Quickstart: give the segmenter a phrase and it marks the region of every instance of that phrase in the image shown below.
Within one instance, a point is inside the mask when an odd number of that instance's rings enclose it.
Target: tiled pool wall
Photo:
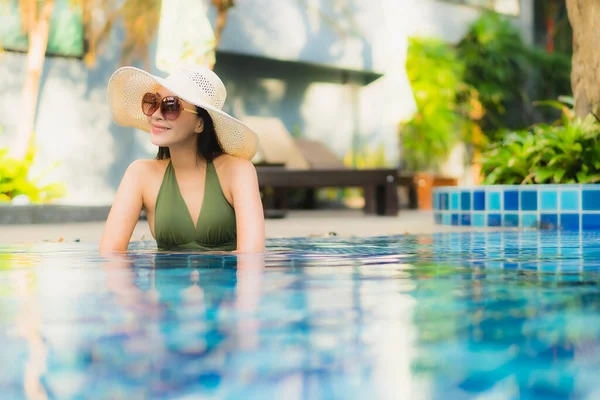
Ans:
[[[434,209],[434,219],[437,224],[461,226],[488,227],[512,227],[554,229],[573,231],[600,231],[600,185],[497,185],[470,187],[434,187],[433,197]]]

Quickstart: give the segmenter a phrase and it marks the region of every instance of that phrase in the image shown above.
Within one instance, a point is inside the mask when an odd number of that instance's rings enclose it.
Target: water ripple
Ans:
[[[600,363],[600,292],[597,287],[600,267],[600,234],[525,231],[513,232],[454,233],[353,238],[334,237],[269,240],[265,257],[223,255],[155,253],[147,243],[137,243],[127,255],[106,259],[98,256],[94,245],[78,243],[48,243],[0,247],[0,389],[3,399],[40,398],[255,398],[359,398],[470,398],[475,397],[530,398],[595,398],[600,392],[597,374]]]

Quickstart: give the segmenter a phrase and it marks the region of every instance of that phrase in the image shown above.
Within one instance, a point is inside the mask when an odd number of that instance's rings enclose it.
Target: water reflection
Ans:
[[[465,233],[361,239],[326,238],[269,241],[269,254],[259,258],[193,254],[155,254],[141,247],[125,255],[101,258],[84,245],[48,244],[23,248],[0,248],[0,344],[3,348],[0,387],[7,398],[131,397],[144,399],[195,396],[226,398],[314,398],[465,398],[484,396],[535,398],[591,396],[600,389],[594,374],[600,358],[598,267],[600,260],[600,236],[539,232]]]
[[[584,397],[598,390],[598,385],[590,374],[589,357],[583,362],[581,349],[585,347],[597,364],[600,327],[597,312],[600,305],[600,294],[598,290],[598,251],[600,243],[596,235],[579,236],[570,234],[520,234],[463,235],[438,236],[436,245],[455,254],[461,254],[465,261],[460,269],[453,265],[417,263],[413,271],[416,283],[415,321],[419,333],[417,343],[419,355],[413,364],[413,372],[435,377],[435,393],[453,398],[466,398],[482,394],[516,398],[575,398]]]

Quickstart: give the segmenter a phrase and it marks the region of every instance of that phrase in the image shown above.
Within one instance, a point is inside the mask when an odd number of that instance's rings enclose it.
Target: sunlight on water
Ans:
[[[157,254],[140,244],[124,257],[107,259],[98,257],[94,246],[77,243],[47,243],[0,247],[0,387],[1,399],[42,398],[130,399],[189,398],[338,398],[342,399],[453,398],[593,398],[600,395],[597,373],[600,362],[600,293],[597,286],[600,267],[600,235],[541,232],[480,232],[356,239],[338,238],[271,240],[265,258],[191,254]]]

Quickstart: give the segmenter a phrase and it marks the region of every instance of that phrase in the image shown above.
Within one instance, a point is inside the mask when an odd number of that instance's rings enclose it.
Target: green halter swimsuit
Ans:
[[[213,162],[207,162],[204,197],[197,223],[195,228],[186,204],[179,190],[173,166],[169,160],[156,201],[155,212],[155,232],[158,250],[228,251],[235,251],[237,237],[235,212],[233,208],[227,201],[222,191]]]

